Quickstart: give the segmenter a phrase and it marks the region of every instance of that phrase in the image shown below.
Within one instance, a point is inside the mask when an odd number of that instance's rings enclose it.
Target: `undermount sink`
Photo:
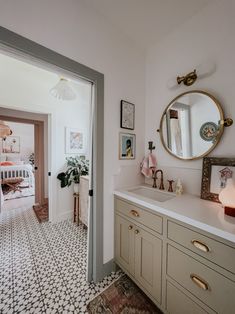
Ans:
[[[142,187],[133,188],[128,190],[128,192],[141,196],[154,200],[154,201],[163,202],[167,201],[175,197],[175,194],[158,190],[152,188],[144,187],[140,186]]]

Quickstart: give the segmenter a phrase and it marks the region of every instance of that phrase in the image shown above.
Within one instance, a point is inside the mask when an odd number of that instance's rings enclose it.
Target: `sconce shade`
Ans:
[[[7,125],[6,125],[4,121],[0,120],[0,138],[5,138],[10,135],[12,134],[12,132],[9,126]]]
[[[227,180],[226,187],[222,189],[222,190],[219,194],[219,199],[223,206],[225,211],[225,214],[235,217],[235,186],[232,178],[228,179]]]
[[[50,94],[56,98],[60,100],[72,100],[76,99],[76,95],[69,83],[67,79],[61,78],[59,82],[50,90]]]

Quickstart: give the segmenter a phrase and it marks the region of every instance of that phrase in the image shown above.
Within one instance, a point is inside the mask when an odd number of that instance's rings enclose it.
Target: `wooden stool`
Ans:
[[[73,194],[74,198],[74,222],[78,222],[76,223],[79,224],[79,193],[75,193]]]

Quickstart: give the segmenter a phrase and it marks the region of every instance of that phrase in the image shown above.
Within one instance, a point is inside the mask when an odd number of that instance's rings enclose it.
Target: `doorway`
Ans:
[[[48,116],[27,112],[5,108],[0,108],[0,120],[4,122],[11,130],[11,136],[1,139],[1,146],[0,150],[1,156],[1,172],[2,186],[4,197],[4,202],[2,207],[6,209],[16,208],[20,206],[33,206],[34,210],[39,222],[44,222],[49,220],[48,183],[47,171],[48,167],[48,140],[49,134],[47,134],[48,126]]]
[[[25,60],[30,63],[34,62],[44,67],[60,70],[78,79],[84,79],[92,83],[93,97],[92,99],[94,115],[92,129],[93,141],[92,152],[93,166],[91,172],[90,188],[93,192],[90,197],[90,209],[88,245],[88,280],[92,279],[96,281],[101,279],[112,270],[112,265],[103,265],[103,143],[103,128],[104,106],[104,75],[77,62],[61,55],[4,28],[0,26],[0,45],[2,50],[7,54]],[[55,180],[51,187],[51,195],[57,196],[56,184]],[[51,221],[55,221],[56,206],[53,204]],[[56,122],[52,114],[51,119],[49,124],[52,130]],[[52,158],[51,171],[54,175],[53,160]]]

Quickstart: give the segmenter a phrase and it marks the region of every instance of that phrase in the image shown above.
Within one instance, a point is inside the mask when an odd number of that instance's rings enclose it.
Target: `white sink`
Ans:
[[[128,192],[141,196],[160,202],[164,202],[171,199],[175,197],[175,194],[168,192],[161,191],[153,188],[151,188],[140,186],[140,187],[129,189]]]

